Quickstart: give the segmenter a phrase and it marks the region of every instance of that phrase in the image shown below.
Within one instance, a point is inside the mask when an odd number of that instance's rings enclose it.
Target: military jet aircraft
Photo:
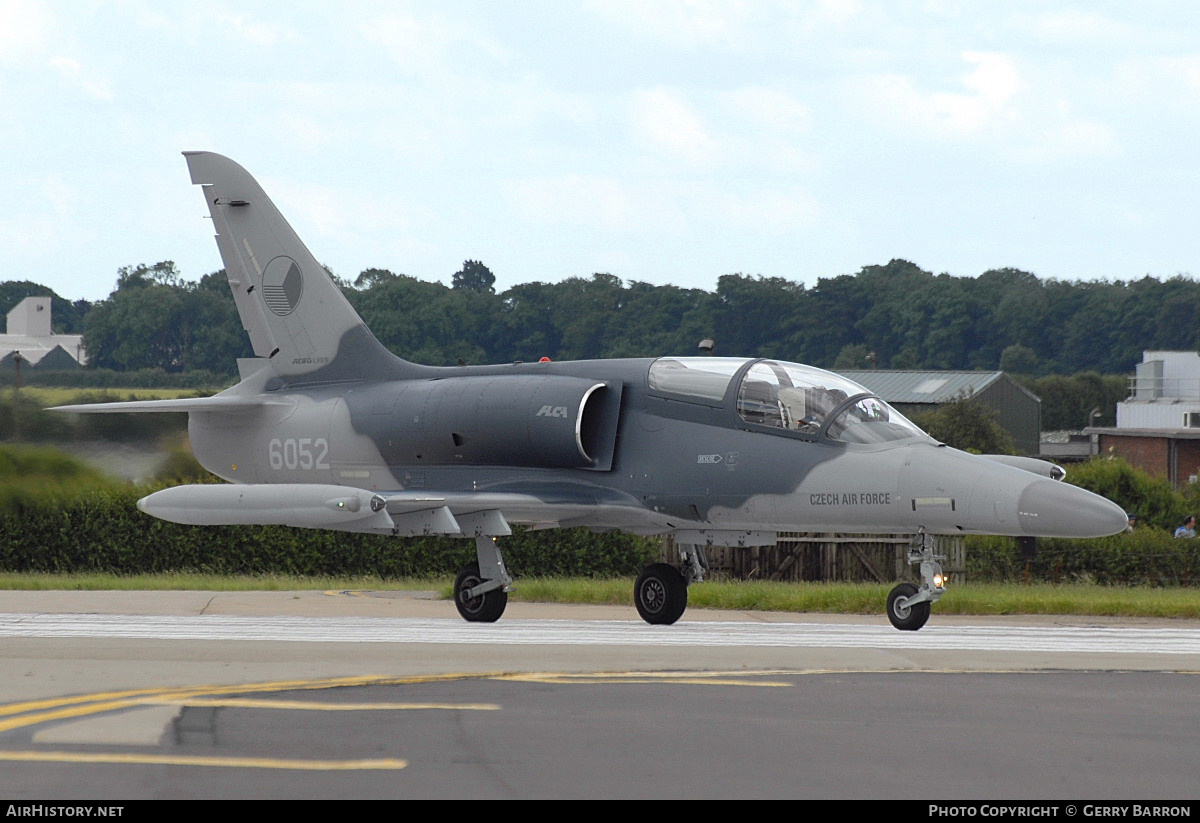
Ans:
[[[946,586],[933,538],[940,534],[1093,537],[1117,533],[1127,527],[1126,513],[1104,498],[1061,482],[1061,468],[1033,459],[974,456],[936,442],[877,396],[841,376],[809,366],[763,358],[678,357],[446,367],[421,366],[396,357],[377,340],[252,176],[227,157],[207,152],[185,152],[192,182],[202,187],[233,297],[257,357],[239,362],[242,381],[213,397],[58,407],[67,412],[187,412],[192,449],[203,466],[229,483],[172,487],[139,500],[139,510],[166,520],[195,525],[274,524],[393,535],[447,534],[476,540],[476,561],[460,571],[454,587],[457,610],[468,621],[496,621],[505,609],[511,584],[497,540],[517,525],[537,528],[582,526],[645,535],[671,535],[680,549],[679,563],[649,565],[635,581],[635,604],[644,621],[673,624],[686,609],[688,586],[704,579],[709,546],[744,547],[774,544],[780,531],[914,534],[908,560],[919,566],[921,584],[901,583],[887,597],[887,616],[899,630],[919,630]]]

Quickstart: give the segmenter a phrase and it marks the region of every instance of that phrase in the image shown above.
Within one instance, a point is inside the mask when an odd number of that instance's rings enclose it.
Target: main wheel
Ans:
[[[903,583],[896,586],[889,594],[887,601],[887,613],[890,621],[896,629],[904,631],[915,631],[920,629],[928,620],[931,610],[931,604],[927,601],[909,605],[901,605],[899,601],[916,595],[919,590],[917,586],[911,583]]]
[[[478,563],[472,563],[461,570],[457,576],[454,588],[455,604],[461,616],[469,622],[495,622],[500,618],[506,608],[508,597],[507,593],[501,589],[496,589],[475,597],[469,597],[469,590],[483,582]]]
[[[687,584],[679,570],[673,566],[663,563],[659,563],[646,567],[639,576],[635,584],[635,604],[639,614],[647,623],[659,625],[670,625],[677,621],[686,609],[687,601]]]

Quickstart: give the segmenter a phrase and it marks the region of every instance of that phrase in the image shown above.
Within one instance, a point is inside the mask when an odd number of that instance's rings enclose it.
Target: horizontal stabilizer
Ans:
[[[287,405],[287,401],[277,400],[268,400],[256,397],[223,396],[219,395],[205,398],[184,398],[69,405],[53,407],[48,410],[71,413],[146,413],[169,412],[228,412],[241,411],[269,405]]]

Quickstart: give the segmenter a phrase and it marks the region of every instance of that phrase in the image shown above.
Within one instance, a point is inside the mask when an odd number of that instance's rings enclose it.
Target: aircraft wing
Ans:
[[[510,523],[540,528],[583,526],[598,530],[617,530],[646,535],[670,531],[680,525],[666,516],[643,508],[635,499],[595,487],[535,488],[484,492],[374,491],[352,487],[320,484],[198,484],[173,487],[153,493],[137,503],[141,511],[169,521],[195,525],[288,525],[349,531],[407,535],[440,534],[460,536],[501,536],[511,534]]]
[[[505,523],[544,528],[584,526],[598,530],[619,530],[636,534],[658,534],[678,527],[677,520],[649,510],[620,495],[608,495],[605,490],[564,490],[560,488],[549,494],[541,490],[501,492],[456,492],[436,493],[409,491],[379,493],[376,497],[398,523],[430,511],[444,509],[460,526],[463,534],[474,534],[476,522],[489,533],[492,527],[499,524],[494,515],[499,515]]]

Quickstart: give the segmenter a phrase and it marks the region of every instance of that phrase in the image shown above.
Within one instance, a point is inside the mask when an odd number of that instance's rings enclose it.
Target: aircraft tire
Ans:
[[[508,602],[508,593],[500,589],[496,589],[474,598],[467,597],[466,592],[483,581],[477,562],[464,566],[457,576],[454,589],[455,595],[455,604],[461,617],[468,622],[496,622],[504,612]]]
[[[918,587],[911,583],[901,583],[890,591],[887,601],[887,613],[890,621],[895,628],[902,631],[915,631],[920,629],[928,620],[931,610],[931,604],[927,601],[904,607],[898,605],[899,599],[911,597],[918,592]]]
[[[679,570],[675,567],[665,563],[658,563],[646,567],[639,576],[635,584],[635,605],[641,618],[648,623],[656,625],[669,625],[675,623],[683,614],[687,605],[687,584]]]

